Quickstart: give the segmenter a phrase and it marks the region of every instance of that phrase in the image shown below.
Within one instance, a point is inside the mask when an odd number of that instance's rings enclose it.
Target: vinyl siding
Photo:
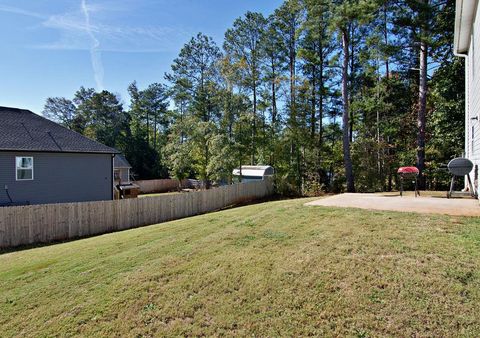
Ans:
[[[466,70],[465,74],[466,94],[466,104],[465,108],[466,112],[465,117],[465,151],[466,157],[470,159],[475,165],[480,166],[480,94],[480,39],[479,35],[480,31],[480,20],[475,19],[474,21],[468,54],[466,58]],[[471,173],[472,181],[474,178],[474,169]],[[477,12],[475,16],[477,19],[479,10],[477,7]]]
[[[31,204],[72,202],[107,200],[112,200],[112,158],[110,154],[91,154],[23,152],[0,152],[0,203],[9,202],[5,189],[6,184],[13,202],[27,201]],[[27,181],[16,181],[15,156],[23,156],[34,157],[34,179]]]

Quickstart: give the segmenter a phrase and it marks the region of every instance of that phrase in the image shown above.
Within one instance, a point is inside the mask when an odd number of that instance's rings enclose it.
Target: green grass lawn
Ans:
[[[480,219],[472,218],[302,206],[308,200],[300,199],[258,204],[107,235],[0,255],[0,336],[137,336],[232,335],[287,336],[311,335],[322,336],[455,336],[480,337]]]

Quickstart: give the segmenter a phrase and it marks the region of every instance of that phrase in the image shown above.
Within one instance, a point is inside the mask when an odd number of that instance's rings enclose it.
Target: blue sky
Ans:
[[[72,97],[74,92],[81,86],[109,90],[120,95],[126,107],[128,100],[125,88],[135,79],[141,88],[153,82],[163,82],[163,75],[170,70],[171,63],[185,42],[200,31],[214,38],[218,44],[222,44],[224,31],[231,26],[235,18],[243,15],[247,11],[259,11],[267,15],[281,4],[281,0],[93,0],[0,0],[0,106],[25,108],[40,113],[47,97],[52,96]]]

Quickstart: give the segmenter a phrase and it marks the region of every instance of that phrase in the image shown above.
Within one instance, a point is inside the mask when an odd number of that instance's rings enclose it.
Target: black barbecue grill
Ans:
[[[447,198],[458,196],[462,196],[469,195],[473,197],[478,197],[472,183],[469,173],[473,170],[473,163],[468,159],[458,157],[460,158],[455,158],[450,161],[447,166],[448,171],[452,174],[451,184],[450,185],[450,189],[447,193]],[[466,176],[468,180],[469,187],[469,191],[454,191],[455,185],[455,181],[457,177],[461,177]]]

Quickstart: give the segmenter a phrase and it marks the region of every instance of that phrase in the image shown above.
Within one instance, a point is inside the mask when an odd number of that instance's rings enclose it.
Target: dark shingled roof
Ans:
[[[115,154],[119,151],[92,140],[78,133],[65,128],[60,125],[34,113],[28,110],[4,107],[0,107],[0,150],[17,151],[63,152],[94,153],[104,153]]]
[[[120,154],[116,154],[114,158],[114,168],[132,168],[131,166],[124,156]]]

